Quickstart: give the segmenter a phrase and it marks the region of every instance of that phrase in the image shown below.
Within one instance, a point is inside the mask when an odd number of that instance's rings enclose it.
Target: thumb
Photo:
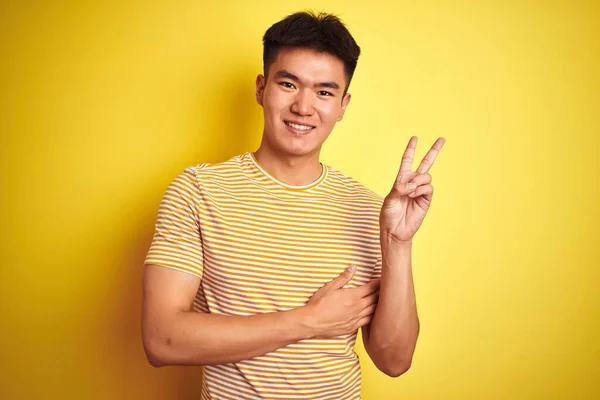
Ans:
[[[342,288],[353,278],[356,268],[353,264],[346,269],[336,278],[332,282],[335,289],[340,289]]]

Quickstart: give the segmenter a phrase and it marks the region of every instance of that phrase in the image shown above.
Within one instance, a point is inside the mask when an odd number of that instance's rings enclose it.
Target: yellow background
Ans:
[[[261,35],[272,24],[293,11],[308,8],[338,13],[363,49],[351,89],[353,97],[345,117],[325,145],[321,159],[384,195],[391,186],[410,135],[419,136],[418,162],[439,135],[448,139],[431,172],[436,191],[430,212],[415,239],[413,264],[421,331],[411,370],[392,380],[375,369],[361,347],[364,399],[600,399],[600,283],[598,170],[600,91],[600,8],[597,2],[540,1],[530,2],[440,2],[323,1],[202,2],[165,0],[152,2],[3,1],[0,7],[0,146],[2,271],[0,278],[0,397],[4,399],[199,399],[201,368],[152,368],[145,359],[140,339],[141,265],[151,239],[158,203],[169,181],[190,164],[219,161],[258,147],[262,126],[262,111],[254,100],[254,79],[262,71]]]

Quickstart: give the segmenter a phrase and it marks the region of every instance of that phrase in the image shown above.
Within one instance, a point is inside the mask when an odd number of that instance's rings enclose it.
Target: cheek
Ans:
[[[321,118],[323,123],[331,124],[336,122],[341,111],[341,107],[337,104],[332,103],[330,104],[326,104],[320,107],[320,112]]]
[[[266,95],[263,100],[263,106],[265,109],[265,113],[270,115],[278,113],[285,108],[286,104],[286,100],[285,95],[280,92],[281,91],[273,90],[269,94],[265,93]]]

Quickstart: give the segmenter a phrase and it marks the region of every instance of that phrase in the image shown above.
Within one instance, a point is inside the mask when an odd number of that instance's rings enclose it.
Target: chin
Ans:
[[[300,145],[292,143],[292,144],[287,143],[279,147],[281,150],[290,155],[297,156],[305,156],[314,154],[319,153],[321,146],[316,146],[312,145],[308,146],[304,144]]]
[[[306,149],[292,148],[282,147],[284,148],[280,148],[280,152],[288,156],[297,157],[301,157],[306,156],[311,154],[316,150]]]

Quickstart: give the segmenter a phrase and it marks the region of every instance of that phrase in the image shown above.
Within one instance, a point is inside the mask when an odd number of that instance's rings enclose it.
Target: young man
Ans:
[[[445,140],[439,138],[415,172],[411,170],[417,139],[412,137],[402,159],[401,169],[389,195],[384,199],[336,169],[319,162],[320,149],[337,121],[341,120],[352,96],[347,91],[361,50],[339,19],[327,14],[296,13],[273,25],[264,35],[264,74],[256,78],[256,100],[264,109],[264,130],[260,148],[216,164],[202,164],[188,167],[170,183],[160,205],[154,238],[144,264],[143,341],[151,365],[204,365],[202,399],[360,399],[360,364],[354,348],[358,328],[362,328],[364,346],[377,367],[390,376],[399,376],[410,367],[419,329],[411,270],[412,239],[423,220],[432,199],[431,175],[427,173]]]

